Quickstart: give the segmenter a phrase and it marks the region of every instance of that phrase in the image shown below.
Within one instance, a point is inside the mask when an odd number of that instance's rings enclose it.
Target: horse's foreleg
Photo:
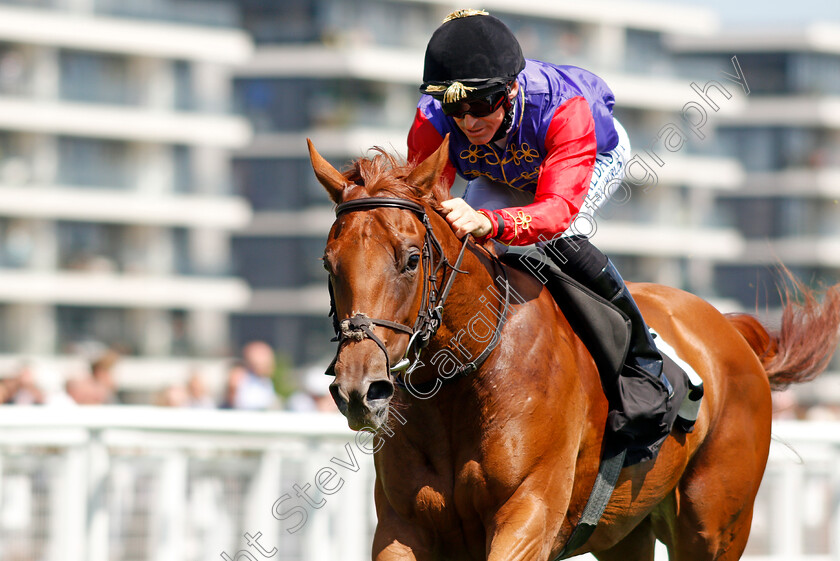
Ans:
[[[375,536],[373,550],[373,561],[419,561],[422,557],[415,556],[415,549],[394,539],[380,537],[378,540]]]
[[[427,548],[422,539],[415,529],[410,528],[394,518],[384,519],[380,518],[374,536],[372,554],[373,561],[433,561],[437,557]]]
[[[592,553],[599,561],[654,561],[655,545],[656,539],[649,519],[645,519],[629,534],[609,550]]]
[[[374,496],[378,521],[374,535],[372,551],[372,561],[433,561],[434,557],[427,546],[431,541],[423,537],[422,530],[415,525],[410,524],[399,516],[387,501],[379,479],[375,483]]]
[[[487,561],[543,561],[548,558],[550,551],[551,539],[557,532],[559,521],[549,516],[548,508],[543,499],[536,495],[514,496],[496,514],[493,527],[488,530],[488,542]]]

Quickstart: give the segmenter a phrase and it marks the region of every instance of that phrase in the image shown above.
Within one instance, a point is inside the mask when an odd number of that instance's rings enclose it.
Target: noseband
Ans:
[[[460,268],[470,236],[465,236],[457,259],[453,266],[445,256],[441,246],[433,231],[431,223],[424,207],[417,203],[404,199],[380,197],[369,197],[346,202],[338,205],[335,211],[337,218],[346,212],[364,211],[379,208],[396,208],[411,211],[420,219],[425,229],[424,243],[421,255],[425,276],[420,310],[412,328],[390,320],[371,318],[362,313],[357,313],[352,317],[339,321],[337,317],[333,291],[330,283],[330,311],[336,336],[332,341],[339,341],[339,346],[335,357],[327,370],[327,375],[335,375],[334,368],[342,343],[347,340],[360,341],[365,338],[373,340],[385,354],[387,369],[397,385],[405,388],[405,384],[398,376],[403,371],[410,372],[419,365],[420,354],[440,327],[443,308],[457,273],[468,273]],[[372,332],[375,324],[411,335],[409,343],[401,359],[391,367],[388,350],[380,338]],[[477,360],[464,365],[462,374],[471,373],[492,349],[488,347]],[[505,318],[509,302],[509,290],[506,290],[505,306],[496,330],[497,340]],[[447,268],[452,270],[442,291],[437,290],[439,274],[445,274]]]

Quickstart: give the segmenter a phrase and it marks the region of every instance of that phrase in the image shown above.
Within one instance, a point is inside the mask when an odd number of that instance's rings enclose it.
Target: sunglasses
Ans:
[[[445,115],[458,119],[463,119],[467,113],[476,118],[480,118],[488,116],[497,110],[502,106],[507,93],[504,89],[487,95],[483,97],[468,99],[452,103],[443,103],[442,108]]]

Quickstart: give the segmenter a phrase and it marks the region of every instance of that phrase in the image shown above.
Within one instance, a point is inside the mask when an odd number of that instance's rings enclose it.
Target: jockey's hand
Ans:
[[[480,237],[485,236],[492,231],[492,224],[487,216],[475,210],[461,198],[454,198],[441,203],[445,217],[449,223],[457,237],[461,238],[467,234],[471,234],[476,237]]]

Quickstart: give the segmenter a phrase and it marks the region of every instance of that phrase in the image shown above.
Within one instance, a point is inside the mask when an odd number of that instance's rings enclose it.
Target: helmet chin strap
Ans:
[[[505,137],[510,130],[513,122],[514,114],[514,104],[510,97],[511,87],[509,83],[506,87],[505,101],[502,103],[505,110],[505,114],[504,118],[490,142],[495,142]]]

